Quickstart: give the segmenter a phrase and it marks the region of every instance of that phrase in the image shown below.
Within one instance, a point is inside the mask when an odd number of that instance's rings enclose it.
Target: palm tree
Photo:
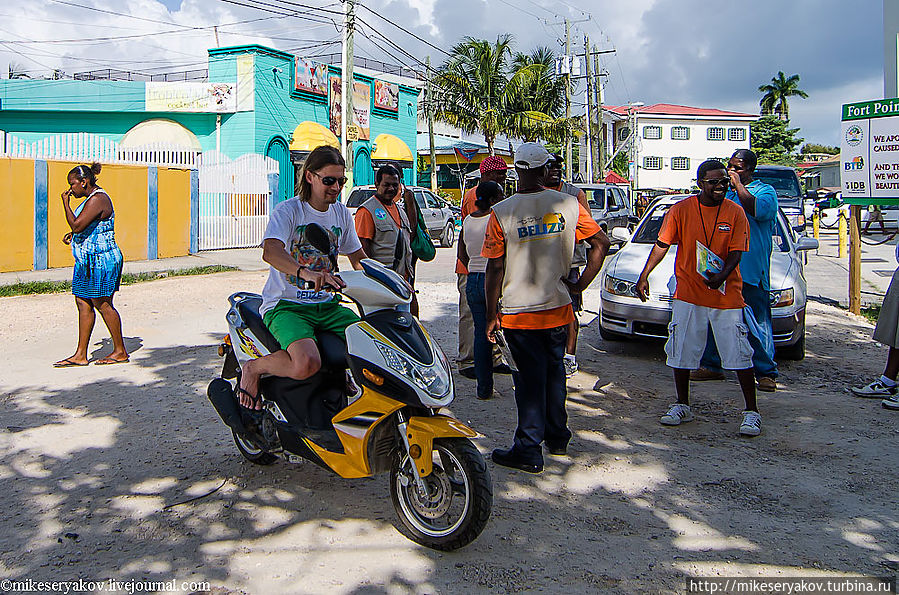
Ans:
[[[547,57],[548,50],[539,50],[530,56],[512,56],[512,35],[500,35],[494,42],[466,37],[452,49],[450,56],[435,74],[433,81],[436,91],[433,108],[435,117],[468,133],[482,133],[490,155],[494,154],[495,137],[501,133],[528,138],[545,137],[558,133],[558,98],[552,99],[550,90],[555,84],[549,66],[551,59]]]
[[[771,83],[759,86],[758,91],[764,94],[760,102],[762,115],[777,114],[782,120],[789,121],[789,112],[788,97],[797,96],[804,99],[808,97],[807,93],[798,88],[800,77],[797,73],[787,78],[782,70],[777,75],[771,79]]]
[[[517,53],[512,60],[511,71],[522,73],[522,84],[511,97],[510,111],[511,123],[510,133],[527,141],[533,141],[541,138],[549,142],[563,142],[574,126],[576,119],[567,120],[561,116],[564,109],[565,93],[565,83],[563,78],[554,74],[553,67],[556,60],[555,54],[549,48],[541,47],[528,54]]]

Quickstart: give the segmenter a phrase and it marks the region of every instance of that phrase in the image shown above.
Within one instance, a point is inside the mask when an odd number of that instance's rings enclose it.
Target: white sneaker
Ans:
[[[563,358],[563,361],[566,377],[571,377],[577,372],[579,368],[576,359],[572,358]]]
[[[898,393],[896,385],[891,387],[884,384],[881,379],[878,378],[866,386],[860,387],[853,387],[849,389],[854,395],[865,398],[877,398],[892,397]]]
[[[694,418],[689,405],[677,403],[671,405],[668,411],[660,418],[660,422],[664,425],[676,426],[686,422],[692,421]]]
[[[899,396],[894,395],[889,398],[881,401],[882,407],[890,410],[894,410],[899,411]]]
[[[761,432],[761,417],[759,413],[754,411],[742,411],[743,416],[739,431],[741,435],[748,436],[758,436]]]

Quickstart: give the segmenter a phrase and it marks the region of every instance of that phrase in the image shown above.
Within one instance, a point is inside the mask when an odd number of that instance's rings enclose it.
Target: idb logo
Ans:
[[[850,161],[845,163],[844,166],[845,171],[853,171],[862,170],[864,167],[864,160],[861,156],[857,156]]]
[[[849,193],[856,193],[854,194],[864,193],[866,190],[866,181],[847,181],[844,183],[845,187],[845,191]]]

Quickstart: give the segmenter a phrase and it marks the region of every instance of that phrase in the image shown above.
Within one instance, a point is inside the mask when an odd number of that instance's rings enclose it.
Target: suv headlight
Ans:
[[[770,306],[773,308],[791,306],[794,302],[794,291],[792,287],[787,289],[770,291]]]
[[[450,381],[444,356],[438,350],[438,358],[432,366],[425,366],[416,362],[399,351],[381,342],[375,341],[376,345],[384,358],[387,366],[411,381],[433,397],[440,398],[446,395],[450,388]]]
[[[624,296],[637,298],[636,285],[635,283],[607,275],[604,282],[604,287],[606,291],[614,295]]]

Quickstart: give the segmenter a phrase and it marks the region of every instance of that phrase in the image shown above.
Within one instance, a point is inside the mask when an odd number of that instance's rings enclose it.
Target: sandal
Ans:
[[[96,361],[94,365],[111,365],[115,364],[126,363],[130,361],[130,357],[126,357],[123,359],[116,359],[109,357],[105,357]]]
[[[73,361],[71,358],[66,358],[66,359],[56,362],[52,365],[55,368],[80,367],[87,366],[89,362],[82,363]]]
[[[241,407],[250,411],[261,411],[261,398],[257,395],[253,395],[248,391],[239,386],[237,386],[236,390],[238,394],[238,403]],[[249,397],[253,402],[253,407],[246,407],[240,403],[239,394],[241,393]]]

